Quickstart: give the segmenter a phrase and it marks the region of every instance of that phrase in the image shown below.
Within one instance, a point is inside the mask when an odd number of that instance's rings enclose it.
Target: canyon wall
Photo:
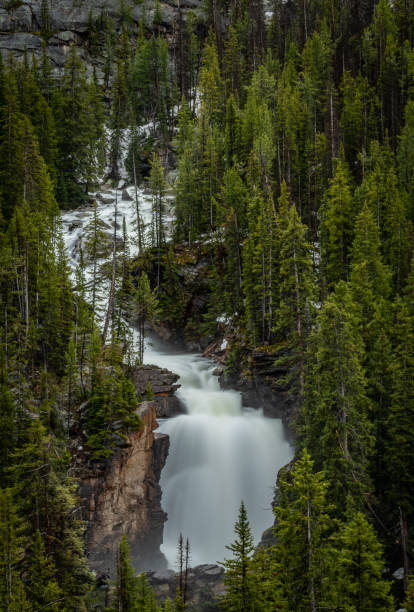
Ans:
[[[103,68],[106,61],[104,43],[105,37],[99,37],[101,20],[109,17],[113,22],[115,29],[119,30],[126,14],[130,28],[136,31],[139,23],[144,15],[146,24],[151,25],[154,17],[155,5],[154,0],[145,0],[139,3],[132,0],[124,0],[123,7],[120,0],[0,0],[0,51],[6,58],[11,50],[16,57],[21,58],[26,48],[29,57],[33,54],[39,58],[42,52],[42,45],[44,40],[53,67],[58,74],[63,67],[72,44],[78,48],[78,53],[90,70],[95,67],[98,79],[103,79]],[[172,0],[159,2],[162,20],[161,25],[166,36],[172,35],[180,17],[185,21],[190,10],[199,18],[203,18],[202,0]]]
[[[86,544],[90,567],[100,572],[115,576],[116,552],[120,539],[125,532],[130,547],[134,565],[137,570],[155,569],[166,567],[166,561],[159,549],[163,539],[163,526],[167,516],[161,506],[161,491],[158,481],[168,453],[169,445],[169,436],[153,432],[157,428],[156,415],[156,402],[142,402],[139,412],[144,424],[139,431],[133,432],[118,446],[103,470],[83,468],[79,480],[83,518],[87,523]]]

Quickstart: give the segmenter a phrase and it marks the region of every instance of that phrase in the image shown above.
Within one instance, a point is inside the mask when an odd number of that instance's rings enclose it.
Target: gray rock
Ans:
[[[204,579],[211,581],[214,581],[221,577],[224,573],[224,568],[220,566],[213,564],[204,564],[194,567],[193,571],[196,576],[196,578],[201,580]]]
[[[115,202],[115,197],[103,195],[101,194],[97,194],[96,199],[100,200],[103,204],[111,204]]]
[[[405,573],[404,572],[404,568],[402,567],[400,567],[392,574],[395,579],[398,580],[403,580],[404,578]]]
[[[41,51],[42,41],[40,36],[34,34],[23,32],[14,32],[16,33],[4,34],[0,34],[0,51],[15,51],[23,53],[25,49],[29,52],[37,50]]]
[[[175,374],[166,369],[160,368],[154,365],[145,365],[136,369],[133,374],[133,381],[137,394],[143,398],[149,385],[151,387],[157,411],[157,417],[162,418],[169,418],[182,413],[183,409],[178,399],[174,394],[181,385],[175,384],[179,377]]]
[[[132,201],[133,199],[129,194],[127,190],[128,189],[123,189],[122,194],[122,200],[127,201]]]
[[[160,584],[166,582],[168,583],[173,582],[175,583],[176,579],[176,575],[174,571],[166,569],[161,569],[163,570],[159,570],[156,572],[151,574],[150,577],[151,583],[158,584]]]

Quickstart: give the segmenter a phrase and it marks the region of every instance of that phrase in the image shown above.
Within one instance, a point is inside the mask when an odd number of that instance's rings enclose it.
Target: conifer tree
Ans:
[[[164,176],[164,170],[159,156],[154,154],[151,165],[151,174],[150,178],[152,194],[152,246],[157,250],[157,293],[159,290],[160,284],[161,262],[161,250],[165,242],[165,198],[166,182]]]
[[[22,521],[18,516],[16,506],[13,500],[12,494],[10,489],[0,489],[0,544],[2,553],[0,557],[0,609],[3,611],[15,610],[21,612],[32,609],[27,601],[23,584],[20,576],[19,567],[23,554]]]
[[[362,365],[364,360],[364,348],[360,332],[360,321],[357,308],[346,284],[342,281],[337,286],[335,291],[326,301],[317,319],[315,328],[310,337],[309,350],[310,363],[307,375],[306,396],[306,404],[304,412],[305,436],[306,445],[312,452],[318,468],[323,468],[331,483],[330,498],[337,504],[339,513],[343,509],[348,493],[357,503],[362,504],[361,496],[371,489],[367,470],[369,457],[372,451],[371,425],[368,419],[369,402],[366,390],[367,383]]]
[[[310,332],[312,320],[312,301],[315,295],[310,249],[306,239],[307,227],[302,224],[294,204],[289,206],[287,188],[283,182],[276,223],[279,267],[277,275],[278,297],[278,302],[275,306],[275,330],[280,338],[286,338],[288,348],[293,354],[293,359],[297,359],[299,375],[298,375],[300,390],[304,392],[304,358],[307,338]]]
[[[331,570],[326,553],[326,543],[332,527],[327,500],[328,483],[322,472],[314,472],[312,460],[306,448],[295,464],[289,477],[284,472],[280,481],[281,501],[275,511],[277,544],[272,555],[274,559],[272,569],[273,579],[270,583],[270,587],[274,592],[275,606],[283,609],[302,611],[309,610],[313,612],[330,604],[327,586],[329,582]]]
[[[114,610],[119,610],[123,612],[137,612],[141,609],[138,602],[138,586],[133,567],[131,563],[129,547],[124,533],[120,542],[117,555],[117,574],[115,596],[115,603]]]
[[[226,587],[226,593],[220,603],[220,606],[225,610],[249,612],[255,609],[255,588],[254,579],[252,573],[252,556],[254,549],[252,536],[245,506],[242,500],[240,507],[238,517],[234,529],[236,538],[232,544],[225,547],[233,554],[233,559],[226,559],[223,564],[226,571],[224,578],[224,583]]]
[[[390,291],[390,276],[389,271],[382,261],[378,228],[376,224],[372,213],[366,203],[356,220],[355,229],[355,236],[352,248],[350,278],[353,295],[361,310],[361,317],[365,338],[367,334],[367,326],[372,317],[375,302],[381,298],[388,299]]]
[[[57,612],[62,609],[64,597],[62,592],[56,580],[56,569],[51,558],[46,552],[44,543],[41,534],[37,531],[34,537],[30,552],[29,567],[29,578],[27,588],[28,597],[31,604],[35,609],[40,609],[47,606],[53,612]]]
[[[390,594],[390,583],[383,578],[384,562],[382,556],[382,548],[372,526],[361,512],[357,512],[351,519],[342,526],[334,541],[337,548],[334,554],[334,563],[336,568],[335,589],[338,594],[338,605],[345,610],[354,610],[362,612],[391,612],[395,609],[393,599]]]
[[[146,323],[156,316],[157,312],[158,302],[157,298],[151,290],[148,277],[144,271],[139,280],[135,295],[134,316],[136,316],[138,324],[139,342],[138,355],[139,361],[142,365],[143,361],[145,344],[145,327]]]
[[[327,286],[332,288],[339,280],[347,280],[349,263],[350,251],[352,244],[354,220],[353,202],[350,181],[349,171],[345,161],[339,160],[336,166],[334,176],[326,193],[324,202],[320,211],[321,218],[320,225],[322,269]]]
[[[267,199],[262,198],[257,191],[254,191],[248,207],[248,236],[243,247],[243,290],[246,297],[245,306],[245,314],[249,340],[253,346],[270,342],[272,338],[272,332],[274,324],[274,311],[276,304],[275,298],[277,285],[276,234],[276,224],[272,208],[272,203]]]

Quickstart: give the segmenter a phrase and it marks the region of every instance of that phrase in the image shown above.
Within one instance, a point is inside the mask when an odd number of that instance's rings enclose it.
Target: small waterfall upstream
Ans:
[[[243,408],[239,392],[221,390],[211,362],[196,355],[168,350],[161,342],[147,343],[144,359],[145,363],[165,367],[179,375],[181,387],[177,393],[186,410],[186,414],[160,422],[160,431],[170,436],[170,453],[161,475],[162,505],[168,516],[164,532],[163,551],[171,568],[176,568],[177,544],[180,533],[190,541],[192,565],[221,561],[227,556],[225,546],[234,539],[233,529],[241,499],[245,502],[255,542],[259,541],[262,532],[272,524],[271,502],[278,469],[292,458],[292,450],[285,437],[281,420],[264,418],[261,411]],[[85,228],[93,216],[93,207],[87,207],[62,213],[63,235],[72,268],[75,269],[79,259],[79,247]],[[128,187],[129,197],[124,199],[120,190],[105,189],[106,199],[99,202],[99,214],[111,234],[114,221],[114,200],[118,197],[118,224],[124,216],[131,236],[136,210],[132,201],[133,188]],[[144,225],[148,229],[151,219],[151,197],[140,188],[139,194]],[[105,308],[110,281],[102,280],[101,309]],[[86,269],[86,280],[91,281],[91,266]]]
[[[160,423],[160,432],[170,435],[170,453],[161,477],[161,485],[163,493],[162,504],[168,514],[162,550],[172,568],[176,566],[178,534],[189,539],[192,565],[221,561],[229,554],[224,547],[234,539],[233,530],[241,500],[245,502],[254,539],[257,544],[262,533],[273,521],[271,508],[277,471],[292,458],[292,450],[285,437],[281,420],[264,418],[261,411],[242,408],[240,392],[220,390],[217,377],[213,374],[214,366],[210,361],[191,354],[173,354],[149,347],[144,361],[167,368],[179,374],[181,387],[177,393],[188,413]]]

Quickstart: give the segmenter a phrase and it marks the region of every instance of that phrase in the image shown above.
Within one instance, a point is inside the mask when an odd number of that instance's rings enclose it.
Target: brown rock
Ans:
[[[160,551],[163,535],[163,525],[167,517],[161,506],[161,490],[158,482],[161,471],[168,454],[169,436],[153,433],[157,427],[155,402],[143,402],[139,410],[140,415],[143,420],[143,427],[138,431],[129,434],[126,448],[118,448],[103,469],[88,473],[80,481],[80,494],[84,511],[84,518],[89,524],[87,531],[87,548],[90,566],[95,570],[109,572],[113,577],[117,548],[121,537],[125,532],[131,549],[132,560],[137,571],[166,567],[166,560]]]

